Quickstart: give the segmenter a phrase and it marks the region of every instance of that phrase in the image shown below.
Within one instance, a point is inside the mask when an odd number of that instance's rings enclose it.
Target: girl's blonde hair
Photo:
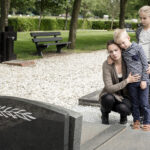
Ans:
[[[140,8],[138,13],[140,14],[141,13],[146,13],[149,17],[150,15],[150,6],[144,6]]]

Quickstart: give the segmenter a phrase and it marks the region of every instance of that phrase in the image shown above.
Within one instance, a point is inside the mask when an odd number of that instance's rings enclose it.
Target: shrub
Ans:
[[[57,28],[57,23],[56,19],[53,19],[45,18],[41,20],[41,23],[40,30],[56,30]]]
[[[38,18],[24,17],[11,17],[13,18],[9,18],[8,22],[10,26],[13,26],[15,31],[32,31],[39,30],[38,28],[39,24],[39,20]],[[79,19],[78,22],[78,29],[91,29],[106,30],[110,30],[111,26],[111,21],[101,21],[103,20],[93,21],[85,19]],[[45,30],[43,31],[52,30],[64,30],[65,28],[65,19],[53,18],[42,18],[41,23],[40,30]],[[118,21],[114,21],[113,25],[113,29],[115,29],[119,27],[119,23]],[[138,24],[139,23],[127,22],[132,24],[132,29],[136,29]],[[67,29],[69,29],[70,23],[70,19],[68,19],[67,25]]]

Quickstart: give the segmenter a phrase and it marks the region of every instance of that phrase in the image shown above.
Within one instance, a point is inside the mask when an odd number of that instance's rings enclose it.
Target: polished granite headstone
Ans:
[[[0,150],[77,150],[80,144],[82,117],[80,114],[67,110],[63,108],[52,105],[48,105],[44,103],[13,97],[0,96]]]

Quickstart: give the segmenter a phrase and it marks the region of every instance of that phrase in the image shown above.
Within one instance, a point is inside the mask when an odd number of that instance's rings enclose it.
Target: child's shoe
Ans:
[[[136,120],[133,124],[132,128],[135,129],[140,129],[140,121],[138,120]]]
[[[143,124],[142,128],[144,132],[145,131],[150,131],[150,124]]]

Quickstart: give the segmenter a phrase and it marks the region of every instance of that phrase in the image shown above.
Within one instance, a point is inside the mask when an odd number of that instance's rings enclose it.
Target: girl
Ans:
[[[144,50],[144,52],[147,58],[149,63],[150,63],[150,6],[144,6],[140,8],[139,11],[139,15],[141,23],[142,27],[141,25],[137,30],[136,33],[137,42],[141,45],[142,45],[142,46]]]

